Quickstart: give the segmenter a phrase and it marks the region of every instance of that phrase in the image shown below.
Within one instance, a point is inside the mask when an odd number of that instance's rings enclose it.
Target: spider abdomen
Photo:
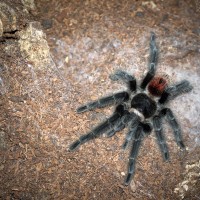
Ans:
[[[156,104],[157,103],[145,94],[144,93],[140,93],[136,95],[135,95],[132,100],[131,103],[131,107],[136,109],[143,114],[145,118],[148,118],[154,115],[156,111],[157,107]]]

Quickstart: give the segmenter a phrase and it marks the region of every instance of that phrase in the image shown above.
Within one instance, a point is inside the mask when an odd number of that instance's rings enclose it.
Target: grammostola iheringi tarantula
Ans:
[[[135,165],[140,145],[145,136],[150,134],[153,128],[162,154],[165,161],[169,160],[169,153],[165,138],[163,134],[162,121],[165,117],[173,131],[176,143],[181,149],[185,148],[183,141],[182,142],[181,130],[177,121],[171,109],[165,106],[168,101],[183,93],[187,93],[193,89],[187,79],[172,85],[168,85],[166,77],[155,76],[157,60],[158,60],[158,50],[155,41],[155,34],[151,32],[150,43],[150,55],[148,71],[147,73],[139,85],[137,83],[136,78],[124,71],[119,70],[109,77],[114,81],[121,80],[127,84],[127,91],[118,92],[110,96],[104,97],[92,102],[90,102],[78,108],[76,113],[81,113],[90,110],[112,105],[116,105],[114,113],[105,121],[86,134],[81,136],[81,137],[70,145],[69,150],[73,150],[90,140],[96,138],[105,133],[109,137],[113,136],[115,133],[120,131],[126,127],[128,127],[128,132],[126,135],[125,141],[121,148],[126,149],[129,143],[132,145],[129,158],[128,171],[125,181],[125,185],[129,185],[135,172]]]

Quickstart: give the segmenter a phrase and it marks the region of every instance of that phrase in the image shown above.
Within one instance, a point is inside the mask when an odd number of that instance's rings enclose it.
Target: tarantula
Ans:
[[[129,185],[134,175],[136,159],[141,143],[145,136],[149,135],[154,128],[156,136],[163,158],[165,161],[169,160],[169,153],[165,138],[163,134],[162,123],[163,118],[166,118],[173,131],[176,143],[182,149],[186,148],[182,140],[181,131],[180,127],[173,113],[170,108],[165,107],[166,103],[182,93],[186,93],[192,90],[192,87],[188,81],[184,80],[178,83],[172,85],[168,85],[167,80],[163,77],[155,77],[156,67],[158,59],[158,50],[155,41],[155,34],[151,32],[150,43],[150,55],[148,72],[141,82],[140,86],[137,86],[136,78],[124,71],[119,70],[109,77],[114,81],[121,80],[127,84],[127,91],[118,92],[110,96],[104,97],[92,102],[90,102],[78,108],[76,113],[81,113],[90,110],[112,105],[116,105],[114,113],[105,121],[86,134],[81,136],[81,137],[70,145],[69,150],[72,151],[82,144],[86,143],[88,141],[98,137],[104,133],[109,137],[113,136],[115,133],[120,131],[126,127],[128,127],[128,132],[126,136],[124,144],[121,146],[125,150],[131,141],[132,145],[129,158],[128,169],[128,173],[125,180],[125,185]]]

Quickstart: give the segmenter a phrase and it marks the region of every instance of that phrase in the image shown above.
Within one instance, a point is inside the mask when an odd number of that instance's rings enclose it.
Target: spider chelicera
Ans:
[[[184,80],[178,83],[171,85],[167,85],[167,79],[161,76],[155,77],[156,67],[158,55],[158,52],[155,41],[155,34],[151,32],[150,43],[150,51],[149,70],[138,87],[135,77],[123,71],[119,70],[109,77],[114,81],[121,80],[127,84],[127,91],[118,92],[110,96],[104,97],[92,102],[90,102],[78,108],[76,113],[81,113],[90,110],[112,105],[116,105],[114,113],[105,121],[86,134],[81,136],[80,138],[70,145],[69,150],[71,151],[88,141],[98,137],[103,134],[105,134],[109,137],[113,136],[115,133],[120,131],[126,127],[128,127],[128,132],[126,136],[124,144],[121,146],[125,150],[130,142],[132,145],[129,158],[128,171],[125,181],[125,185],[129,185],[135,173],[135,163],[141,143],[145,136],[150,134],[153,128],[163,157],[165,161],[169,160],[169,153],[165,138],[163,134],[162,123],[163,118],[166,118],[173,131],[176,143],[181,149],[185,148],[183,141],[182,142],[181,130],[177,121],[173,113],[170,108],[165,107],[166,103],[182,93],[186,93],[192,90],[192,87],[188,81]]]

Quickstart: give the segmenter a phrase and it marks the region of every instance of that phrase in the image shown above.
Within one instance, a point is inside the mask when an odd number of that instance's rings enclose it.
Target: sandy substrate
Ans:
[[[95,0],[77,1],[36,0],[32,13],[34,19],[29,20],[24,29],[19,31],[16,38],[6,38],[1,42],[0,63],[1,120],[0,133],[0,199],[60,199],[74,200],[79,199],[114,199],[189,199],[198,199],[200,195],[199,185],[200,171],[200,85],[200,52],[200,6],[198,1],[133,1],[129,0],[121,1],[99,1]],[[102,137],[83,145],[76,152],[69,152],[68,148],[71,143],[113,113],[113,107],[100,109],[82,114],[74,112],[78,106],[91,100],[126,89],[125,85],[113,82],[109,79],[109,75],[118,69],[122,69],[136,76],[139,83],[147,70],[149,51],[149,38],[152,31],[157,35],[156,40],[159,50],[158,74],[168,74],[170,84],[187,78],[194,87],[192,92],[178,97],[168,105],[174,112],[182,128],[184,142],[187,147],[185,151],[181,151],[176,144],[171,130],[167,123],[163,125],[170,152],[170,162],[164,162],[157,144],[154,132],[144,140],[138,156],[135,176],[129,187],[123,185],[127,169],[129,150],[125,151],[121,149],[127,129],[110,138]]]

